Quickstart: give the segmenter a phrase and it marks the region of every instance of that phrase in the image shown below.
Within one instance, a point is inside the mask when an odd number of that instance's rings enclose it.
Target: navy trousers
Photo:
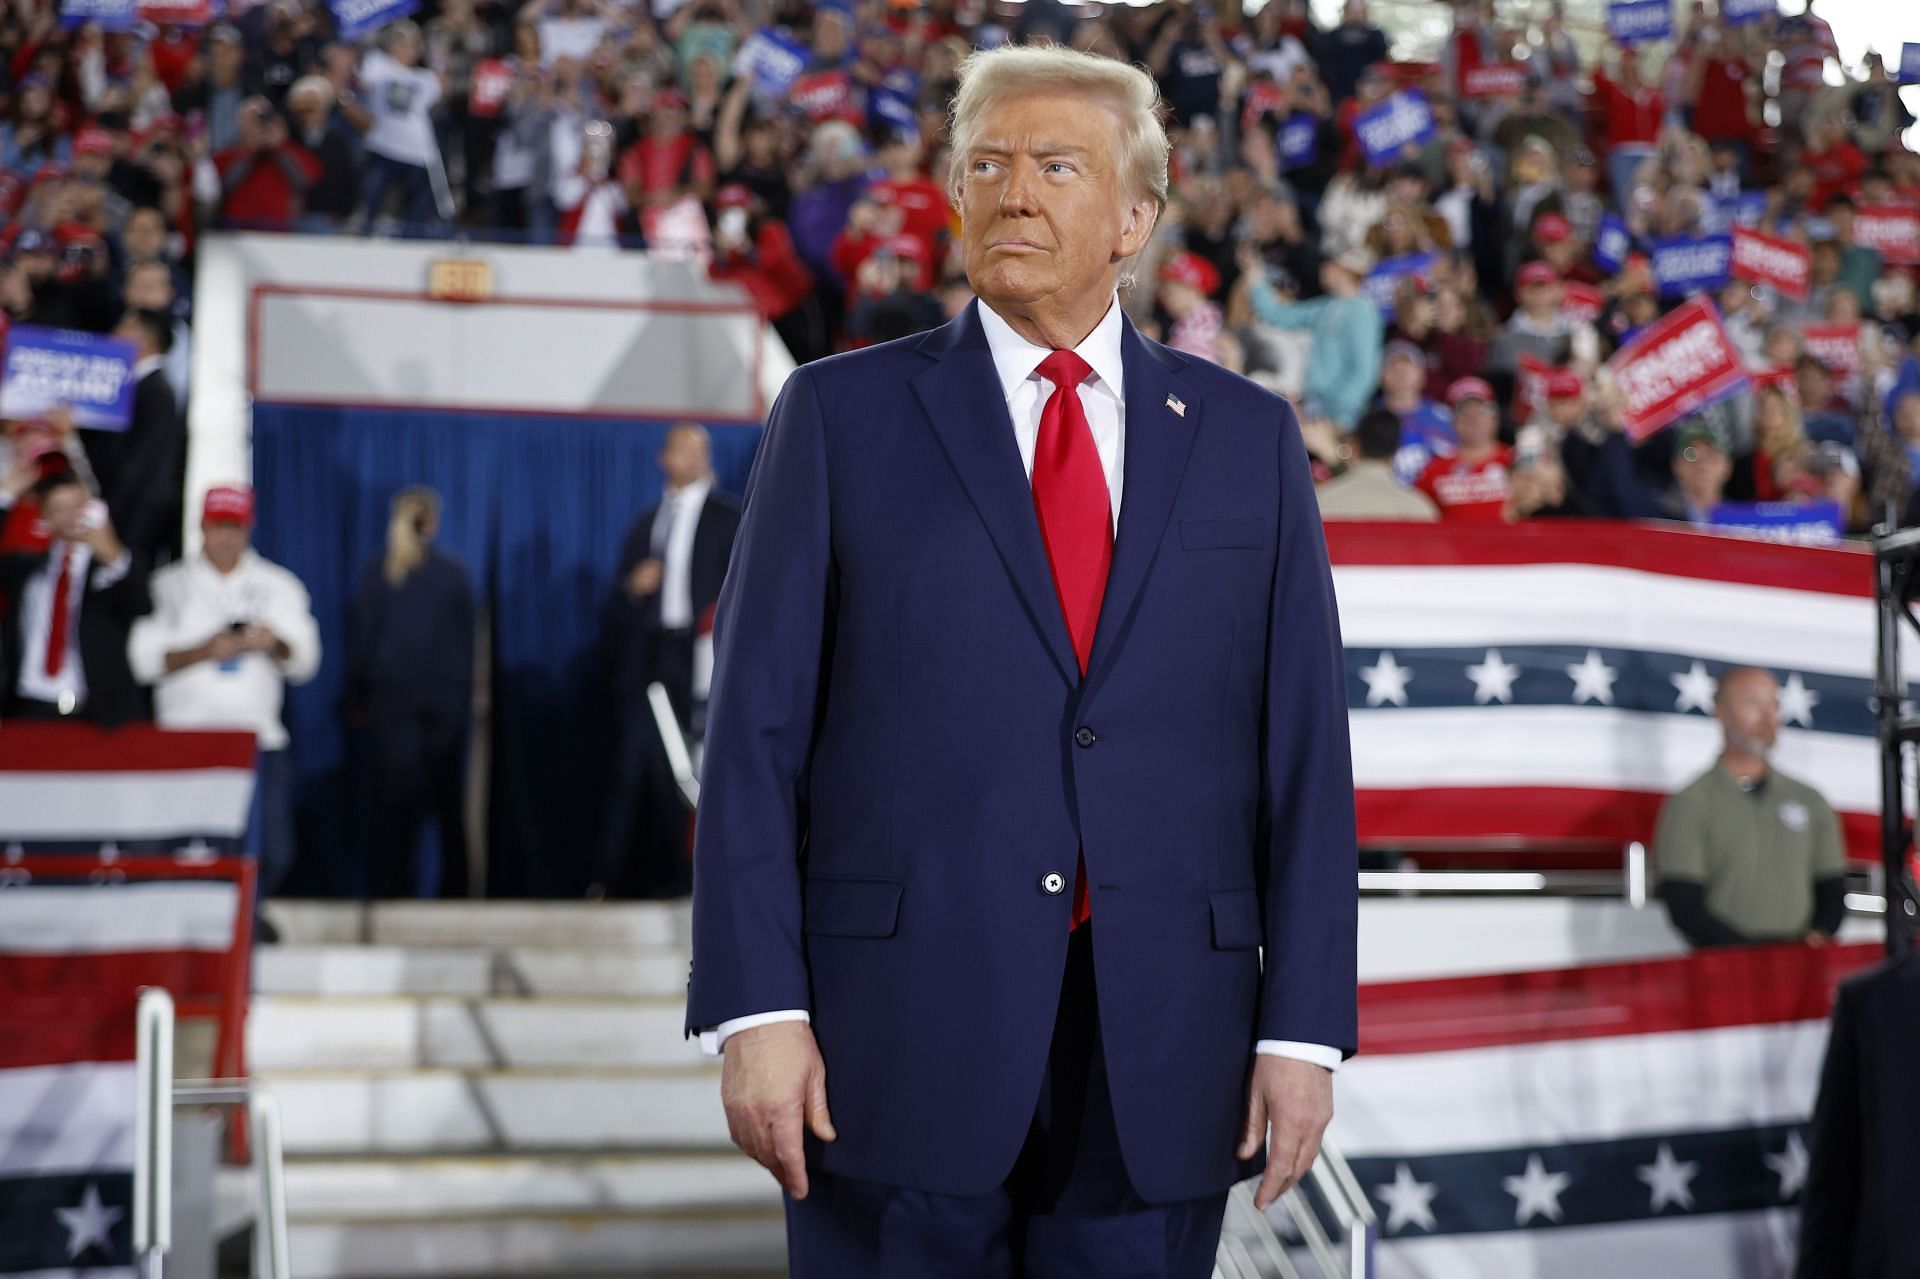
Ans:
[[[809,1196],[801,1201],[785,1198],[791,1279],[1209,1279],[1224,1216],[1226,1193],[1178,1203],[1151,1206],[1140,1199],[1128,1180],[1118,1143],[1099,1030],[1091,956],[1091,922],[1075,932],[1070,947],[1047,1073],[1026,1143],[1004,1184],[980,1197],[941,1195],[824,1173],[809,1166]]]

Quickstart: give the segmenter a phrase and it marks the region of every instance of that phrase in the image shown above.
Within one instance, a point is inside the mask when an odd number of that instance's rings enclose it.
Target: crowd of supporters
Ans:
[[[1713,520],[1726,502],[1798,503],[1852,533],[1907,505],[1920,473],[1920,248],[1860,232],[1920,206],[1920,159],[1901,140],[1915,120],[1878,56],[1847,67],[1817,12],[1724,20],[1698,0],[1664,40],[1626,44],[1553,16],[1507,23],[1490,0],[1444,4],[1452,30],[1424,62],[1396,56],[1360,0],[1322,30],[1300,0],[1272,0],[1248,15],[1172,0],[1136,8],[944,0],[525,0],[441,0],[347,40],[321,0],[215,4],[209,25],[64,26],[54,0],[26,0],[0,17],[0,211],[7,219],[0,301],[7,322],[144,333],[184,397],[193,242],[208,227],[512,237],[610,253],[630,248],[703,260],[713,278],[739,282],[800,360],[934,326],[968,301],[947,197],[946,107],[968,51],[1010,40],[1054,40],[1145,64],[1161,82],[1173,144],[1171,202],[1123,300],[1143,328],[1187,353],[1235,368],[1289,395],[1326,473],[1379,465],[1424,499],[1406,512],[1510,521],[1561,514]],[[1624,430],[1609,357],[1694,292],[1713,300],[1752,374],[1746,388],[1646,440]],[[1803,247],[1812,259],[1804,298],[1742,279],[1664,280],[1648,250],[1741,224]],[[1386,155],[1364,147],[1355,120],[1410,92],[1425,98],[1433,126]],[[1377,422],[1363,447],[1362,422],[1382,410],[1399,421],[1397,441]]]

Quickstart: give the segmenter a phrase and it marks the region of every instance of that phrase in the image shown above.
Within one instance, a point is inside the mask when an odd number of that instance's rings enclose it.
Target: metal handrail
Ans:
[[[1334,1144],[1324,1139],[1309,1174],[1331,1211],[1338,1234],[1344,1237],[1345,1258],[1338,1256],[1337,1239],[1331,1238],[1302,1184],[1291,1188],[1279,1201],[1297,1227],[1322,1279],[1370,1279],[1377,1217],[1347,1162]],[[1255,1206],[1251,1182],[1242,1182],[1230,1190],[1226,1220],[1215,1268],[1228,1278],[1276,1276],[1280,1279],[1301,1279],[1299,1271],[1274,1230],[1272,1220]]]

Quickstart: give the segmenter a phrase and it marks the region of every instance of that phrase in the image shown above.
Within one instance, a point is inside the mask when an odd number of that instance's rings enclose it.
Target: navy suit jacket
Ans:
[[[1356,841],[1341,639],[1308,461],[1289,405],[1245,379],[1124,332],[1125,480],[1111,571],[1086,678],[1071,647],[999,378],[973,307],[939,330],[801,367],[778,398],[756,461],[716,621],[716,660],[696,843],[690,1031],[763,1010],[811,1009],[839,1140],[809,1144],[808,1161],[829,1172],[956,1196],[989,1192],[1009,1174],[1035,1112],[1060,995],[1078,850],[1090,880],[1099,1012],[1123,1157],[1134,1188],[1151,1203],[1196,1198],[1229,1186],[1255,1040],[1269,1037],[1353,1048],[1356,1042]]]

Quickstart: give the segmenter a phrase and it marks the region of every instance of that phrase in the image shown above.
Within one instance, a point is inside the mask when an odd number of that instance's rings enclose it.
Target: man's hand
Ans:
[[[628,580],[628,590],[631,595],[637,598],[648,596],[657,592],[660,588],[663,576],[663,566],[660,560],[652,558],[641,560],[635,567]]]
[[[1237,1158],[1252,1159],[1266,1139],[1268,1163],[1255,1194],[1255,1204],[1262,1212],[1305,1176],[1317,1156],[1323,1134],[1333,1114],[1331,1071],[1309,1062],[1268,1054],[1257,1054],[1248,1090],[1247,1116]]]
[[[824,1064],[810,1026],[797,1020],[754,1027],[729,1036],[723,1047],[722,1098],[733,1143],[773,1174],[782,1187],[797,1200],[807,1197],[808,1183],[802,1147],[803,1130],[809,1130],[823,1142],[837,1138],[828,1111]]]
[[[202,647],[206,660],[217,664],[226,662],[242,654],[247,649],[240,635],[228,629],[223,628],[212,635]]]
[[[110,521],[103,518],[99,524],[86,530],[82,539],[91,549],[97,560],[104,565],[110,565],[116,562],[125,550]]]

